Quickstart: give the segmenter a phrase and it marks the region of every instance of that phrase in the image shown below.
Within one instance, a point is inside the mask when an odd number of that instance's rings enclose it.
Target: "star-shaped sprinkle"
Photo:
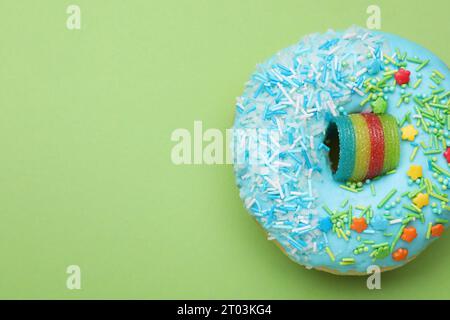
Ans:
[[[408,250],[405,248],[400,248],[396,250],[392,255],[393,260],[397,261],[401,261],[405,259],[407,259],[406,258],[408,254]]]
[[[332,229],[332,222],[330,218],[329,217],[325,217],[319,220],[319,224],[318,229],[325,233],[326,233]]]
[[[414,127],[413,125],[408,125],[402,128],[401,129],[402,135],[402,139],[405,140],[413,141],[418,133],[418,132]]]
[[[410,80],[410,76],[411,72],[405,69],[401,68],[395,73],[394,77],[398,85],[401,85],[409,83]]]
[[[413,203],[419,208],[421,208],[429,204],[429,195],[425,193],[420,193],[413,199]]]
[[[377,249],[375,254],[374,254],[376,259],[380,259],[380,260],[385,258],[389,256],[390,252],[390,250],[389,246],[385,246]]]
[[[444,226],[441,224],[435,224],[431,229],[431,235],[434,237],[440,237],[442,234],[444,230]]]
[[[370,223],[373,229],[379,231],[383,231],[387,229],[389,225],[389,222],[385,218],[380,215],[374,215],[376,216],[372,219],[371,219]]]
[[[411,242],[412,241],[417,237],[417,233],[416,228],[411,226],[412,227],[406,227],[403,231],[401,238],[403,240],[407,242]]]
[[[353,230],[354,230],[359,233],[363,232],[368,226],[364,217],[358,218],[354,217],[352,221],[351,228]]]
[[[371,105],[372,109],[375,114],[383,114],[386,112],[387,108],[387,104],[386,100],[382,97],[378,97],[375,101],[371,103]]]
[[[450,147],[447,147],[446,151],[443,153],[445,154],[443,154],[447,161],[447,163],[450,163]]]
[[[422,177],[422,166],[420,165],[411,165],[408,171],[407,170],[407,175],[413,180],[417,180],[417,179]]]

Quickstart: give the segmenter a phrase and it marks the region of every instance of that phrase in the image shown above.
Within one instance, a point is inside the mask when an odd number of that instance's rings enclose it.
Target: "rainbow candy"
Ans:
[[[396,168],[399,162],[400,156],[400,142],[397,123],[394,117],[386,114],[379,115],[371,113],[361,113],[337,117],[332,120],[327,135],[327,139],[332,139],[333,131],[338,134],[334,138],[338,138],[339,151],[337,168],[334,173],[334,178],[339,181],[353,181],[357,182],[372,178],[386,173]]]

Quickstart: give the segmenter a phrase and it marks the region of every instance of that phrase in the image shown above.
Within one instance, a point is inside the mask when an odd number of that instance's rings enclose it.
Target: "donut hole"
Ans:
[[[339,161],[340,147],[340,143],[337,125],[333,122],[331,123],[330,123],[326,131],[326,133],[324,143],[329,149],[328,155],[330,164],[331,170],[333,174],[337,172]]]
[[[379,115],[372,113],[359,113],[346,116],[340,116],[332,119],[328,125],[325,134],[324,143],[329,149],[328,155],[330,168],[335,180],[341,182],[361,182],[381,176],[394,169],[398,166],[400,155],[400,150],[398,128],[397,120],[393,116],[386,114]]]

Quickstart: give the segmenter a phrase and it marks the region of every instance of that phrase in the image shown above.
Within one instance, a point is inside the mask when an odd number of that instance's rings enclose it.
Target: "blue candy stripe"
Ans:
[[[352,122],[349,117],[342,116],[334,118],[333,122],[336,124],[339,137],[340,148],[339,155],[339,160],[338,167],[334,175],[334,178],[339,181],[346,181],[350,179],[352,175],[354,168],[355,164],[356,144],[356,139],[354,130]]]

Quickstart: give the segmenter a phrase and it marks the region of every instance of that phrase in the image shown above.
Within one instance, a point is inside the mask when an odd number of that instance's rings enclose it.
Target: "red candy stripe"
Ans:
[[[368,172],[366,178],[370,179],[379,175],[382,173],[384,160],[384,137],[383,128],[380,120],[378,116],[374,114],[370,113],[362,113],[365,119],[368,126],[371,146],[371,153],[369,167]]]

